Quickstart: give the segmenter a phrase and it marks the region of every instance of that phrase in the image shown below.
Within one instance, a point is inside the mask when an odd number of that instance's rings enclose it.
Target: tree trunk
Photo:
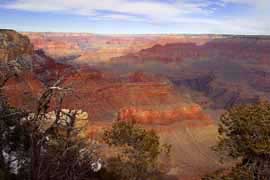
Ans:
[[[40,176],[40,150],[41,148],[39,144],[38,145],[38,140],[39,138],[35,136],[32,136],[32,143],[31,160],[31,180],[38,180],[40,179],[39,174]]]

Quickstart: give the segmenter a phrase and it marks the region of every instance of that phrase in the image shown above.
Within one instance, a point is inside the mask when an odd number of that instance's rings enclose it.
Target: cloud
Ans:
[[[119,21],[123,21],[138,22],[144,22],[145,20],[145,19],[138,17],[130,15],[118,14],[109,14],[107,15],[98,15],[100,16],[91,17],[91,20],[102,21],[106,21],[110,20],[108,21],[114,20]]]
[[[131,17],[135,15],[146,19],[150,19],[154,21],[159,21],[163,19],[168,19],[190,14],[200,14],[204,13],[205,14],[210,12],[210,10],[205,8],[205,3],[189,3],[182,0],[171,3],[165,1],[135,0],[48,0],[44,1],[34,0],[17,0],[3,5],[1,6],[5,8],[20,10],[38,12],[60,12],[88,16],[99,16],[100,12],[109,12],[110,14],[114,14],[113,19],[117,16],[120,17],[119,13],[123,18],[123,14],[127,14]]]
[[[222,0],[223,2],[228,3],[236,3],[241,4],[256,5],[260,6],[263,5],[268,5],[270,4],[269,0]]]
[[[34,12],[46,12],[70,14],[85,16],[94,21],[125,21],[141,23],[142,25],[151,24],[158,25],[162,27],[167,26],[170,30],[170,26],[175,27],[175,30],[188,33],[198,32],[205,33],[223,33],[246,34],[270,34],[270,22],[268,22],[270,5],[270,0],[187,0],[42,0],[13,0],[0,4],[0,8],[19,10]],[[254,10],[253,14],[249,16],[245,13],[238,12],[239,15],[236,17],[232,16],[228,10],[224,15],[215,15],[221,10],[226,8],[229,4],[234,5],[236,4],[244,7],[248,7]]]
[[[269,12],[270,6],[270,0],[222,0],[224,4],[225,3],[226,4],[227,3],[240,4],[249,6],[256,9],[263,10],[268,10]]]

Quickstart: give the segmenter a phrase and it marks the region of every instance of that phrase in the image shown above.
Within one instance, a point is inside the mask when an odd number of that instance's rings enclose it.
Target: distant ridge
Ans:
[[[205,37],[203,36],[210,37],[216,37],[214,38],[223,37],[229,37],[252,38],[270,38],[270,35],[258,35],[252,34],[248,35],[234,34],[196,34],[178,33],[158,34],[120,34],[115,33],[110,34],[100,33],[80,32],[42,32],[26,31],[22,31],[19,33],[26,34],[38,34],[49,35],[54,36],[52,35],[71,36],[89,36],[93,35],[104,36],[111,36],[122,37],[120,36],[126,37],[130,37],[135,36],[133,37],[147,36],[151,37],[162,36],[180,36],[193,37],[191,36],[198,37]]]

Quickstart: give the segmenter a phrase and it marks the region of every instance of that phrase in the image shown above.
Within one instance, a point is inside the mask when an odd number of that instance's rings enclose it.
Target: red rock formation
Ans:
[[[206,170],[212,169],[217,166],[213,160],[212,152],[208,147],[215,138],[216,132],[215,127],[211,128],[211,134],[208,126],[201,126],[208,122],[208,117],[201,108],[185,98],[182,94],[178,93],[176,88],[167,78],[140,72],[123,76],[113,73],[103,72],[100,70],[83,66],[77,67],[76,71],[70,66],[58,64],[46,55],[37,51],[30,59],[33,64],[33,71],[23,71],[20,75],[9,80],[3,90],[4,93],[8,98],[9,103],[20,108],[31,110],[35,107],[36,99],[41,93],[43,89],[43,85],[53,80],[56,76],[66,74],[64,84],[63,85],[73,87],[74,95],[67,96],[64,100],[64,108],[73,109],[81,109],[88,112],[90,124],[87,132],[90,137],[100,133],[104,128],[109,128],[113,120],[116,120],[118,115],[119,120],[133,120],[144,125],[145,127],[157,130],[160,133],[162,142],[173,144],[173,158],[175,165],[181,167],[181,170],[193,173],[194,169],[200,169],[199,175],[201,173],[201,169]],[[105,51],[109,53],[103,57],[110,58],[115,56],[113,49],[106,51],[111,46],[121,47],[118,55],[124,52],[124,54],[137,51],[137,50],[152,44],[155,37],[139,37],[134,46],[139,48],[127,47],[126,43],[134,42],[134,37],[122,37],[119,39],[112,36],[109,41],[107,38],[88,35],[83,36],[92,36],[89,38],[95,42],[98,40],[105,47]],[[69,54],[70,48],[74,48],[77,54],[77,45],[80,46],[79,51],[84,48],[81,43],[76,45],[77,41],[83,42],[88,44],[88,39],[84,41],[80,34],[74,34],[70,38],[69,35],[50,34],[51,38],[60,42],[47,42],[43,44],[43,39],[37,46],[38,48],[46,46],[63,55]],[[184,126],[187,122],[201,122],[197,128]],[[168,41],[163,39],[162,43],[170,41],[177,41],[180,39],[173,37],[168,37]],[[70,44],[62,43],[62,36],[67,38]],[[97,47],[91,47],[92,50]],[[60,51],[61,47],[64,51]],[[36,37],[39,39],[40,35]]]
[[[133,53],[120,57],[111,59],[116,67],[120,65],[128,62],[130,66],[137,67],[142,71],[149,71],[149,67],[144,68],[144,64],[149,65],[153,65],[157,70],[153,68],[151,70],[158,74],[168,75],[169,79],[173,81],[175,85],[201,92],[212,101],[207,104],[211,104],[211,108],[230,108],[233,106],[248,103],[252,103],[256,102],[262,97],[267,97],[269,100],[270,94],[268,80],[270,64],[270,54],[268,50],[270,47],[270,41],[269,37],[229,36],[225,38],[215,39],[200,45],[193,43],[179,43],[163,45],[156,45],[151,48],[145,49],[137,53]]]
[[[103,36],[91,34],[43,33],[25,33],[31,40],[34,44],[36,49],[44,48],[45,53],[37,53],[33,58],[34,70],[36,77],[46,84],[55,80],[59,75],[63,75],[67,76],[65,83],[74,87],[76,95],[82,99],[71,98],[67,101],[67,105],[79,106],[84,109],[95,114],[93,119],[112,119],[121,108],[133,107],[138,108],[142,106],[159,106],[156,104],[161,104],[161,106],[170,106],[182,100],[176,92],[175,87],[159,76],[153,76],[142,72],[149,70],[144,68],[144,63],[151,61],[158,62],[162,64],[171,64],[170,69],[163,72],[163,69],[157,69],[155,73],[166,76],[169,71],[168,77],[175,85],[189,88],[196,91],[202,92],[209,98],[213,100],[214,108],[228,108],[233,105],[248,102],[254,102],[260,94],[257,91],[267,92],[269,88],[267,84],[268,80],[263,74],[268,73],[260,67],[263,65],[266,67],[270,64],[268,60],[270,56],[268,51],[270,44],[269,38],[265,37],[227,36],[191,36],[169,35],[115,36]],[[103,73],[100,71],[86,68],[82,65],[77,69],[78,73],[71,67],[64,64],[59,64],[45,54],[47,53],[62,56],[67,56],[75,53],[80,55],[75,62],[90,62],[103,60],[107,61],[113,58],[114,62],[128,64],[131,66],[139,64],[140,68],[138,72],[133,74],[125,75],[125,79],[113,74]],[[238,79],[242,78],[245,80],[236,80],[236,78],[232,81],[228,71],[233,67],[233,76],[239,75]],[[196,68],[192,67],[194,62],[202,63]],[[214,78],[207,78],[210,73],[214,73]],[[181,69],[174,68],[174,66],[181,66],[185,67]],[[91,101],[97,101],[100,103],[94,103]],[[242,82],[247,80],[247,84]]]
[[[18,56],[22,56],[26,54],[28,54],[28,55],[33,53],[33,47],[30,42],[28,38],[12,30],[0,30],[0,40],[1,38],[0,45],[0,58],[1,62],[6,62],[11,60],[15,60]]]
[[[139,71],[132,73],[129,74],[128,79],[129,82],[135,83],[152,82],[166,82],[166,79],[163,78],[159,76],[143,72]]]
[[[24,110],[32,110],[36,108],[38,96],[39,98],[41,94],[44,89],[44,87],[42,83],[34,76],[34,74],[27,72],[25,72],[19,76],[10,78],[3,88],[3,94],[7,97],[8,103],[12,106],[17,107]]]
[[[149,107],[154,107],[171,106],[180,102],[181,102],[182,98],[181,96],[177,95],[173,88],[170,84],[163,82],[129,82],[125,80],[115,79],[99,72],[89,72],[83,72],[74,75],[66,79],[66,83],[71,84],[74,91],[75,96],[70,96],[65,99],[65,103],[68,107],[67,108],[73,107],[75,106],[83,110],[88,112],[91,120],[100,121],[111,121],[117,118],[117,113],[121,108],[128,107],[135,105],[138,107],[148,106]]]
[[[75,69],[71,66],[70,65],[57,63],[54,59],[48,56],[41,50],[37,50],[33,56],[31,57],[32,59],[32,72],[45,84],[49,84],[55,82],[58,78],[73,75],[71,74],[75,73]]]
[[[152,35],[130,36],[104,36],[92,34],[78,33],[23,33],[29,37],[34,45],[35,49],[43,49],[47,54],[58,57],[70,56],[75,54],[80,57],[74,57],[75,62],[80,63],[88,63],[104,61],[108,61],[112,59],[120,56],[124,56],[124,59],[151,60],[161,61],[165,62],[180,61],[187,59],[201,59],[219,57],[232,59],[252,59],[256,58],[260,61],[265,61],[265,58],[269,56],[268,50],[270,42],[269,37],[259,36],[233,36],[211,35],[186,36],[184,35]]]
[[[141,50],[149,48],[157,44],[164,45],[171,43],[194,43],[200,45],[208,42],[213,39],[221,39],[225,37],[221,36],[192,36],[170,35],[152,35],[130,36],[126,35],[104,36],[92,34],[78,33],[23,33],[30,38],[36,49],[43,49],[48,54],[54,57],[68,56],[74,54],[81,55],[75,62],[82,63],[80,62],[87,63],[104,61],[108,61],[112,58],[126,55],[132,53],[138,52]]]
[[[186,43],[187,42],[168,43],[164,45],[157,44],[150,48],[144,49],[136,53],[131,53],[125,56],[119,58],[113,58],[114,61],[123,61],[127,60],[135,62],[155,61],[160,62],[180,62],[184,60],[188,60],[193,59],[195,60],[221,58],[224,59],[231,59],[235,60],[240,61],[248,59],[255,59],[260,62],[266,62],[265,58],[270,56],[267,50],[270,46],[270,39],[246,37],[235,37],[231,37],[219,39],[215,39],[209,38],[209,41],[201,45],[198,45],[197,39],[193,39],[194,42]],[[188,39],[192,37],[187,36]]]
[[[209,121],[210,119],[209,118],[198,105],[195,105],[187,106],[184,105],[179,107],[166,110],[161,109],[159,110],[145,110],[138,108],[122,108],[118,114],[118,120],[121,121],[130,121],[135,122],[140,124],[165,125],[166,125],[187,120],[205,121]]]

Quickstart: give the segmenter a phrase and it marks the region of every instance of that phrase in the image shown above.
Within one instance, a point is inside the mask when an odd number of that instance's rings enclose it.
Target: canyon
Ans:
[[[269,84],[270,74],[270,37],[266,36],[199,35],[104,35],[81,33],[44,33],[24,32],[20,34],[11,30],[0,30],[0,56],[1,64],[16,64],[16,75],[6,81],[3,91],[11,105],[30,111],[36,106],[37,100],[45,89],[58,79],[63,78],[62,86],[72,88],[72,94],[65,97],[63,109],[78,109],[88,114],[87,134],[91,137],[97,137],[105,127],[109,127],[115,121],[133,121],[146,128],[155,130],[160,135],[162,142],[172,144],[172,166],[169,174],[182,179],[195,179],[208,173],[226,166],[219,163],[218,158],[211,148],[217,141],[217,125],[219,116],[225,110],[237,105],[251,103],[270,98],[270,88]],[[1,78],[5,77],[5,69],[1,67]]]
[[[70,64],[74,66],[90,66],[95,69],[104,72],[108,72],[122,76],[132,73],[141,72],[160,77],[169,81],[178,89],[187,89],[187,94],[193,93],[190,97],[196,97],[195,101],[201,105],[211,109],[227,109],[235,105],[246,103],[252,103],[269,97],[269,63],[270,55],[269,51],[270,43],[270,36],[244,36],[222,35],[114,35],[107,35],[71,33],[23,33],[29,37],[35,49],[43,49],[47,55],[55,58],[59,63]],[[200,92],[200,96],[195,96]]]

